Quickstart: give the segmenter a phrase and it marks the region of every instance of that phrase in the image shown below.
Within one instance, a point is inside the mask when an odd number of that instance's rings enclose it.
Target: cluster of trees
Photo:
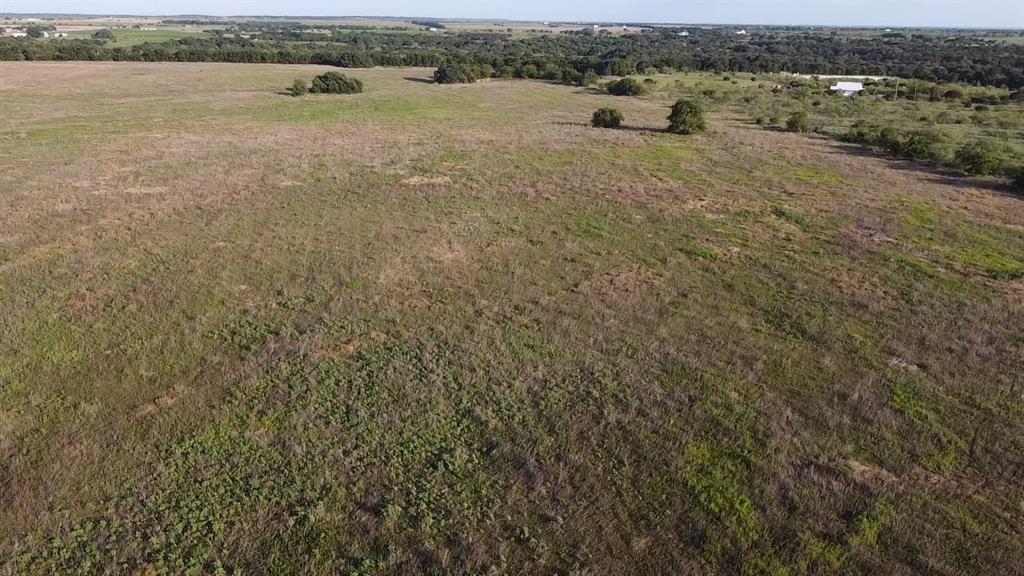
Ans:
[[[240,23],[235,30],[245,29],[249,38],[237,34],[215,33],[213,38],[191,38],[126,47],[107,47],[101,42],[85,40],[38,41],[22,38],[0,38],[0,60],[99,60],[260,62],[334,65],[342,67],[464,65],[486,67],[497,77],[539,78],[583,85],[588,75],[619,76],[656,70],[729,70],[745,72],[769,72],[791,71],[813,74],[846,74],[899,76],[937,82],[958,82],[1017,88],[1024,86],[1024,45],[974,38],[919,34],[887,38],[843,36],[817,32],[761,33],[740,37],[723,30],[703,30],[682,38],[669,28],[650,33],[622,35],[566,33],[519,37],[485,32],[436,35],[398,33],[385,30],[366,31],[325,26],[329,33],[306,38],[307,28],[299,23]]]
[[[361,93],[363,89],[363,84],[361,80],[336,72],[328,72],[314,78],[311,85],[307,86],[306,82],[301,79],[296,79],[288,90],[291,95],[298,96],[308,93],[335,94],[348,94]]]

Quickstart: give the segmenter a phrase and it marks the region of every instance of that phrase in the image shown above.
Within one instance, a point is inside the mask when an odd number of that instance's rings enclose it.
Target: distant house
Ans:
[[[686,37],[690,35],[688,31],[682,31],[677,34],[679,36]]]
[[[26,37],[27,33],[23,30],[11,28],[6,29],[2,31],[1,35],[9,37]]]
[[[844,96],[852,96],[857,94],[863,90],[863,84],[859,82],[849,82],[839,81],[835,85],[830,87],[831,91],[840,93]]]
[[[741,29],[734,34],[739,35],[747,35],[747,31],[745,29]]]

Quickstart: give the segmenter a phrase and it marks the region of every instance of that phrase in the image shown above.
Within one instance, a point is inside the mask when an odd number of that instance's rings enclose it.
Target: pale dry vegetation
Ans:
[[[848,150],[826,138],[761,130],[739,118],[712,113],[707,133],[683,136],[663,132],[670,99],[616,98],[591,90],[522,80],[431,86],[432,69],[358,70],[364,94],[288,98],[280,87],[325,71],[319,67],[214,64],[0,63],[0,570],[9,573],[564,573],[933,574],[1014,573],[1024,569],[1024,417],[1024,200],[1002,188]],[[627,130],[590,128],[593,109],[620,107]]]

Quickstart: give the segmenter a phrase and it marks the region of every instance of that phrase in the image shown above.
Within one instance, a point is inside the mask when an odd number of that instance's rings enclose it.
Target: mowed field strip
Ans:
[[[1024,199],[998,187],[867,154],[820,137],[768,130],[720,111],[709,116],[709,132],[689,137],[664,133],[669,100],[613,97],[593,90],[518,79],[443,86],[430,84],[432,69],[348,69],[367,89],[360,95],[287,97],[284,88],[330,68],[286,65],[0,62],[0,574],[111,573],[823,574],[1012,573],[1024,567]],[[591,112],[609,105],[625,113],[622,131],[591,128]]]

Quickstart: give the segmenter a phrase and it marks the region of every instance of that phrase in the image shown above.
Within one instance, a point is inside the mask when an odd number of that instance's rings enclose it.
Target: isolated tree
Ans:
[[[810,131],[810,123],[809,114],[803,110],[799,110],[792,113],[786,122],[786,130],[790,132],[805,133]]]
[[[706,122],[705,113],[702,105],[698,102],[694,100],[684,100],[680,99],[674,104],[668,117],[669,122],[668,131],[681,134],[690,134],[700,132],[706,130]]]
[[[620,128],[624,118],[622,114],[619,110],[611,108],[601,108],[593,113],[592,120],[592,126],[599,128],[611,128],[613,129]]]
[[[109,29],[102,29],[93,33],[92,36],[94,39],[107,40],[113,40],[114,36],[113,32]]]
[[[305,81],[301,79],[295,79],[292,85],[288,88],[288,92],[293,96],[300,96],[307,93],[309,89]]]
[[[472,83],[477,80],[477,76],[472,68],[464,65],[455,64],[453,65],[445,65],[437,68],[434,74],[434,81],[439,84]]]
[[[645,91],[643,84],[632,78],[624,78],[617,81],[610,83],[607,87],[608,92],[613,95],[620,96],[635,96],[643,94]]]
[[[361,81],[355,78],[349,77],[337,72],[328,72],[314,78],[311,86],[308,92],[315,93],[346,94],[361,93],[363,90],[363,85]]]

